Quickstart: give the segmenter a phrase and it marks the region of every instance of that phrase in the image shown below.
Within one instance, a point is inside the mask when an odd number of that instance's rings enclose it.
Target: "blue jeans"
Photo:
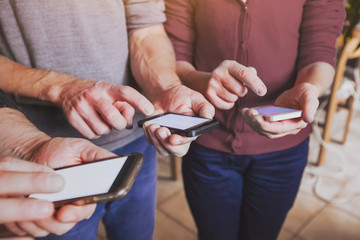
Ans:
[[[307,162],[308,150],[308,139],[297,146],[286,150],[257,155],[233,155],[206,148],[193,142],[188,153],[183,159],[182,169],[186,196],[198,229],[199,240],[223,240],[250,239],[259,240],[276,239],[288,212],[292,206],[299,187],[303,171]]]
[[[98,204],[94,213],[90,219],[79,222],[72,230],[61,236],[51,234],[46,237],[38,239],[84,240],[96,240],[99,221],[103,219],[107,234],[108,239],[115,240],[125,239],[126,240],[149,240],[153,238],[155,211],[156,185],[156,149],[147,143],[145,137],[142,137],[121,148],[113,152],[119,155],[134,152],[141,152],[144,156],[144,163],[132,187],[127,196],[120,200],[112,202]]]

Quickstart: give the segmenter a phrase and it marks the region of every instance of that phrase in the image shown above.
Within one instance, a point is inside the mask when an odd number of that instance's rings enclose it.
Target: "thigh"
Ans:
[[[148,144],[145,138],[143,137],[120,149],[114,152],[117,154],[122,154],[134,152],[141,152],[144,156],[144,163],[128,195],[121,200],[106,204],[106,213],[103,219],[107,233],[108,239],[134,239],[139,240],[152,239],[154,230],[155,208],[156,184],[156,152],[155,148]]]
[[[253,156],[252,162],[244,177],[244,191],[240,230],[242,239],[276,239],[279,232],[288,212],[293,204],[299,187],[303,171],[307,162],[308,150],[308,140],[305,140],[304,142],[292,148],[282,151],[272,153]]]
[[[243,181],[239,169],[244,166],[235,165],[231,155],[205,148],[195,143],[190,148],[189,152],[183,159],[183,173],[184,185],[187,199],[198,229],[199,239],[204,239],[208,240],[215,239],[222,239],[224,240],[237,239],[242,192],[242,185]]]

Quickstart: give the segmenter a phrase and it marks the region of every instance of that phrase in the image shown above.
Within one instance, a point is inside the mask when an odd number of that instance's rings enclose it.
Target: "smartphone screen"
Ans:
[[[209,121],[209,119],[199,117],[189,116],[182,115],[169,113],[150,120],[151,122],[159,125],[162,126],[175,129],[184,130],[188,129],[201,124]]]
[[[60,201],[66,199],[70,199],[101,194],[108,193],[124,165],[128,157],[129,156],[124,156],[120,157],[99,161],[92,162],[80,165],[63,168],[55,171],[56,173],[62,176],[66,182],[63,190],[57,193],[43,194],[33,194],[29,197],[47,200],[53,202]]]

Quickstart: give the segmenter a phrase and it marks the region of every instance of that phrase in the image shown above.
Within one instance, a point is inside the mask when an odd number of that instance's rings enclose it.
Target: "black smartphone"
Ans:
[[[199,117],[183,115],[179,114],[171,113],[165,113],[159,115],[153,116],[139,121],[138,124],[139,127],[142,127],[143,123],[147,121],[150,121],[161,126],[166,127],[173,133],[188,137],[193,137],[197,136],[214,128],[219,126],[221,124],[217,120]]]
[[[71,204],[82,205],[93,203],[105,202],[117,200],[123,198],[128,193],[134,182],[137,175],[140,170],[143,163],[143,155],[139,153],[133,153],[119,156],[66,167],[55,169],[55,172],[63,177],[65,181],[65,185],[62,191],[55,193],[40,193],[32,194],[28,197],[47,200],[53,202],[56,207],[71,203]]]

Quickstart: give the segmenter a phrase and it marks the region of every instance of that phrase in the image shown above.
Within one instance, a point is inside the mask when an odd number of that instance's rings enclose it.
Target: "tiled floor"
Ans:
[[[332,200],[336,198],[336,202],[330,203],[320,199],[313,193],[314,177],[310,174],[304,174],[303,181],[294,206],[288,216],[279,237],[279,240],[351,240],[360,239],[360,112],[357,111],[352,121],[351,128],[348,140],[345,145],[341,145],[334,143],[330,143],[331,149],[328,150],[325,167],[322,168],[322,174],[326,174],[331,173],[332,177],[322,176],[320,180],[318,194],[325,198]],[[158,186],[155,236],[154,240],[193,240],[197,239],[195,225],[186,202],[181,179],[174,181],[170,179],[170,166],[168,158],[159,158],[158,173],[159,177]],[[335,139],[341,139],[341,125],[343,122],[344,117],[341,112],[334,122],[337,123],[333,130]],[[311,148],[309,158],[310,162],[316,159],[319,144],[312,134],[310,144]],[[344,175],[337,177],[333,174],[339,170],[339,164],[346,158],[348,169]],[[99,233],[99,240],[106,239],[103,229]],[[347,201],[339,202],[339,198],[349,198]]]

